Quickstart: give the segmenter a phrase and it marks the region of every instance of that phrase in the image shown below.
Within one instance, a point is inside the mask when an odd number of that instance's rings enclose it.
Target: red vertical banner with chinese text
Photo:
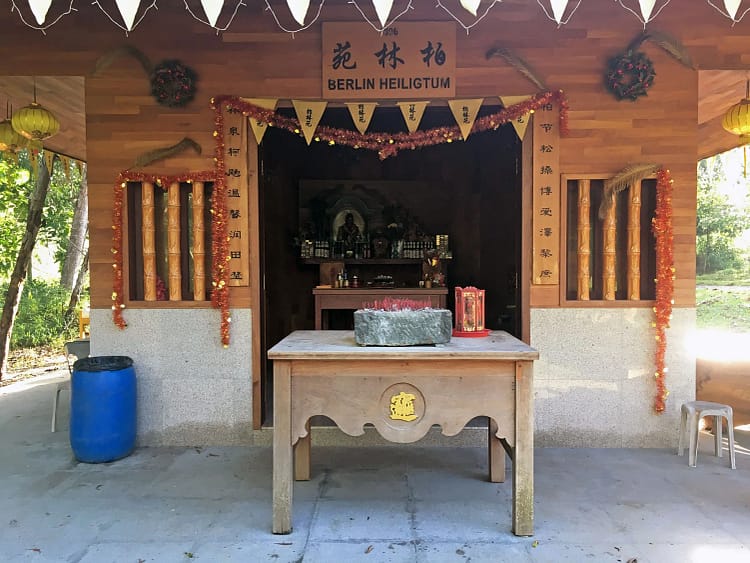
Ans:
[[[223,105],[225,138],[225,168],[226,180],[229,247],[230,258],[229,262],[230,286],[249,286],[249,243],[248,239],[249,227],[248,219],[249,209],[248,205],[247,134],[247,120],[240,110],[231,106]]]
[[[535,111],[533,119],[533,149],[532,164],[533,168],[532,183],[533,188],[532,201],[533,254],[532,261],[532,283],[538,285],[559,285],[560,209],[559,133],[559,108],[551,102]]]

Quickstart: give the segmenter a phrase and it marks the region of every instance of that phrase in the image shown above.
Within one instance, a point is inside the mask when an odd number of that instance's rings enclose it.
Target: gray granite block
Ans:
[[[452,316],[450,311],[446,309],[427,309],[390,311],[371,309],[365,309],[354,311],[355,340],[358,345],[365,346],[402,346],[436,344],[443,344],[450,341],[452,326]]]

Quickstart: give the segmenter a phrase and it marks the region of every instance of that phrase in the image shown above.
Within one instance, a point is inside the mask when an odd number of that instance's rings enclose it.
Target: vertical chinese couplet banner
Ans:
[[[230,259],[229,264],[230,277],[229,286],[249,286],[249,244],[248,235],[249,231],[248,212],[247,151],[247,125],[245,116],[238,109],[225,106],[223,108],[225,143],[225,165],[227,197],[228,226]]]
[[[560,212],[559,131],[559,108],[551,102],[535,111],[533,121],[533,152],[532,161],[533,171],[532,218],[533,238],[532,283],[542,285],[559,285]]]
[[[387,28],[381,33],[376,33],[367,23],[337,22],[324,22],[322,28],[322,98],[327,100],[340,99],[420,99],[451,98],[455,97],[456,43],[456,27],[454,22],[399,22]]]

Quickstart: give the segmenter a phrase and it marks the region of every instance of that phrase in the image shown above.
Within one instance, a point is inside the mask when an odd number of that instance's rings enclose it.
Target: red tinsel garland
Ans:
[[[272,126],[285,129],[301,136],[300,123],[295,119],[282,116],[233,96],[220,96],[211,100],[211,106],[215,113],[215,129],[213,135],[216,140],[215,170],[172,176],[149,174],[125,170],[119,174],[114,188],[113,225],[113,321],[121,330],[127,326],[122,312],[125,307],[123,300],[122,213],[124,192],[128,181],[152,182],[164,188],[173,182],[214,181],[211,203],[212,223],[212,304],[221,311],[221,341],[225,348],[229,345],[229,324],[231,320],[229,312],[229,243],[227,219],[224,125],[222,110],[224,105],[240,110],[245,115]],[[316,131],[316,140],[324,141],[331,145],[338,144],[377,151],[381,159],[396,155],[399,151],[437,145],[463,138],[458,126],[446,126],[423,131],[396,134],[374,133],[361,134],[355,131],[320,126]],[[567,101],[561,90],[540,93],[525,101],[476,120],[472,129],[472,134],[498,128],[503,124],[509,122],[554,102],[558,103],[561,135],[567,135]]]
[[[159,175],[125,170],[119,174],[114,186],[112,227],[113,231],[113,283],[112,300],[113,322],[120,329],[126,328],[127,324],[123,316],[125,305],[123,301],[123,258],[122,254],[123,202],[127,182],[149,182],[163,189],[174,183],[202,181],[214,183],[211,202],[213,251],[212,258],[212,283],[214,287],[212,294],[212,304],[222,311],[221,336],[224,347],[229,345],[229,310],[227,278],[228,236],[226,218],[226,190],[222,188],[224,176],[216,171],[206,171],[176,175]]]
[[[375,132],[362,134],[357,131],[321,126],[315,130],[315,140],[325,142],[331,145],[337,144],[359,149],[376,150],[381,160],[395,155],[400,151],[408,149],[412,150],[447,143],[463,139],[458,125],[437,127],[427,130],[419,130],[412,133],[405,132],[392,134]],[[559,120],[561,137],[568,133],[567,110],[567,101],[562,90],[538,93],[525,101],[476,120],[470,133],[476,133],[497,129],[505,123],[513,121],[550,103],[557,103],[560,108]],[[259,107],[235,96],[221,96],[212,100],[218,115],[221,104],[228,104],[256,120],[301,136],[301,128],[298,120],[280,115],[273,110]]]
[[[657,190],[655,215],[652,221],[652,229],[656,239],[656,304],[654,308],[655,318],[654,324],[656,344],[655,365],[656,394],[654,402],[654,408],[657,413],[662,413],[665,409],[666,399],[669,393],[666,386],[666,374],[668,370],[665,366],[665,357],[667,345],[666,333],[672,314],[675,270],[674,266],[673,247],[674,238],[672,221],[673,217],[672,199],[673,189],[673,181],[668,170],[661,169],[657,174]]]

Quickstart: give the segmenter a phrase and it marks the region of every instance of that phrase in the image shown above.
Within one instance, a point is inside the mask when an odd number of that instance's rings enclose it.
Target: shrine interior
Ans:
[[[513,127],[508,123],[498,129],[471,135],[468,140],[409,150],[381,160],[376,152],[313,141],[308,148],[304,138],[269,126],[259,148],[259,202],[261,223],[262,335],[264,352],[294,330],[314,329],[314,303],[312,289],[321,282],[320,260],[302,259],[300,243],[313,228],[301,222],[301,207],[308,205],[308,193],[318,187],[333,202],[340,193],[342,200],[358,202],[362,193],[368,193],[367,222],[364,235],[372,241],[376,230],[387,230],[387,208],[394,206],[409,217],[427,235],[448,234],[451,258],[443,261],[449,309],[453,310],[453,287],[475,286],[486,290],[486,326],[520,336],[521,196],[521,143]],[[380,276],[392,276],[395,287],[417,287],[421,276],[421,263],[373,260],[372,264],[359,260],[345,266],[349,277],[356,275],[363,286]],[[377,107],[368,131],[398,132],[404,129],[404,120],[398,107]],[[419,130],[455,125],[455,120],[446,106],[427,107]],[[353,129],[352,119],[346,107],[328,107],[319,125]],[[351,329],[353,325],[351,311],[329,311],[330,329]],[[261,379],[264,390],[264,420],[268,420],[272,394],[272,379],[269,367]],[[336,238],[330,223],[317,228],[320,236]],[[482,106],[478,117],[499,111],[497,106]],[[335,215],[330,210],[318,210],[325,218]],[[292,108],[280,110],[293,117]]]

